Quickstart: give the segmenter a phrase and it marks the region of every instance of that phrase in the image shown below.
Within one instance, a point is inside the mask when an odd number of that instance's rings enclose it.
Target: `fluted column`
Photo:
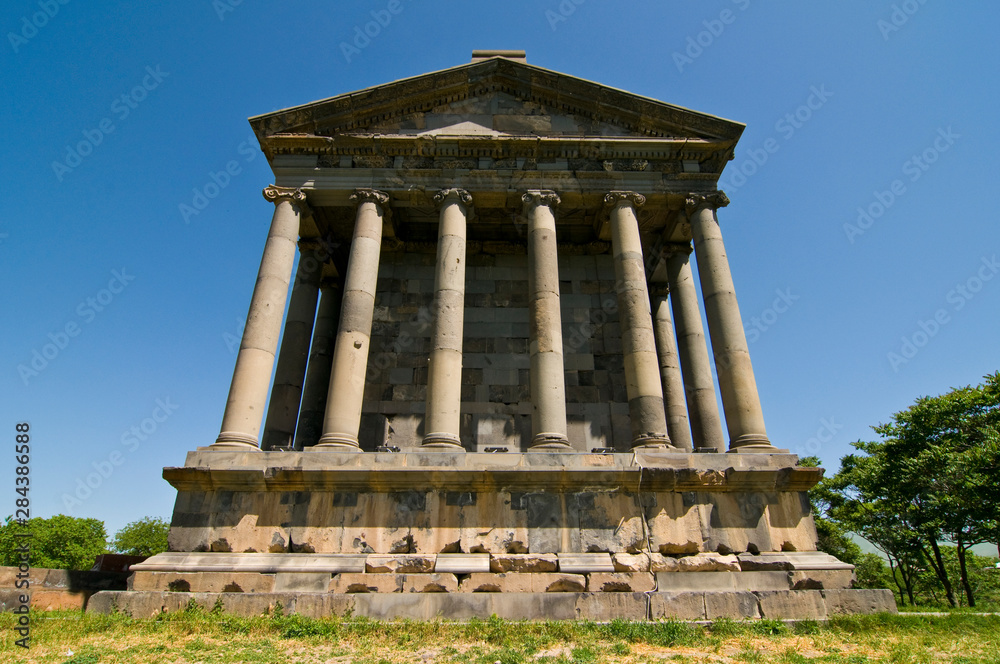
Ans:
[[[687,200],[687,213],[690,220],[698,262],[698,268],[717,372],[730,440],[730,451],[767,452],[774,450],[767,436],[761,407],[729,265],[716,213],[717,208],[727,206],[730,200],[721,191],[707,194],[691,194]]]
[[[322,434],[323,421],[329,386],[334,343],[341,304],[341,293],[339,284],[331,280],[324,280],[320,285],[320,297],[300,410],[294,442],[294,449],[299,450],[315,445]]]
[[[271,185],[263,190],[264,198],[276,204],[253,292],[234,372],[220,433],[213,447],[250,448],[256,449],[279,338],[288,289],[295,258],[301,216],[308,213],[305,194],[301,190]]]
[[[360,451],[358,441],[373,317],[375,295],[381,246],[383,219],[387,212],[388,194],[370,189],[356,189],[350,199],[357,204],[356,219],[343,290],[342,305],[334,351],[322,434],[318,444],[311,449],[339,448],[344,451]]]
[[[692,443],[679,360],[675,340],[675,333],[668,302],[669,290],[666,284],[650,284],[650,295],[653,312],[654,328],[668,433],[673,445],[679,449],[692,450]]]
[[[611,191],[605,197],[605,205],[610,207],[610,221],[620,323],[622,330],[622,340],[626,385],[633,441],[633,447],[664,447],[670,445],[666,424],[662,390],[661,386],[638,222],[635,209],[645,203],[645,197],[635,192],[623,191]]]
[[[705,452],[726,452],[726,445],[716,398],[714,383],[702,319],[689,258],[692,249],[690,244],[675,245],[665,248],[665,264],[670,292],[670,302],[675,323],[678,352],[693,441],[694,449]]]
[[[276,447],[291,447],[297,422],[315,317],[322,264],[317,255],[318,242],[302,240],[299,244],[300,257],[288,307],[265,423],[261,448],[267,450]]]
[[[467,216],[472,202],[472,196],[465,190],[452,188],[439,191],[433,198],[440,208],[439,233],[435,276],[434,325],[431,337],[431,352],[428,365],[428,377],[426,397],[426,411],[423,446],[461,449],[460,430],[461,386],[464,315]]]
[[[555,192],[544,190],[531,190],[522,196],[524,213],[528,221],[527,239],[528,243],[530,390],[532,401],[532,449],[570,449],[567,433],[565,386],[556,230],[553,209],[561,201]]]

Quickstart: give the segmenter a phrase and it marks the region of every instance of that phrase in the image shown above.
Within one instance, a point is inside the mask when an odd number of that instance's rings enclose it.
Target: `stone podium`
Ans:
[[[730,202],[716,185],[744,126],[527,64],[523,52],[475,52],[471,63],[250,119],[276,180],[263,194],[275,206],[219,435],[162,475],[179,491],[171,524],[170,550],[135,567],[129,591],[96,595],[91,610],[125,609],[141,616],[195,601],[249,614],[275,607],[310,615],[347,613],[374,617],[592,619],[824,618],[837,613],[895,610],[891,592],[852,590],[853,567],[818,551],[806,493],[822,476],[768,439],[717,213]],[[719,414],[710,358],[714,359],[724,419]],[[697,274],[707,319],[703,320],[693,275]]]

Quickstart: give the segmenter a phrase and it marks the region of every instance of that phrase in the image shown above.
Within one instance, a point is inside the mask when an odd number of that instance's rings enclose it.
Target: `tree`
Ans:
[[[107,551],[105,524],[97,519],[72,517],[64,515],[56,515],[50,518],[34,518],[27,520],[23,526],[18,524],[10,516],[0,528],[0,559],[5,566],[16,566],[22,561],[16,546],[25,539],[14,536],[18,533],[30,532],[30,566],[37,568],[87,570],[91,569],[97,556]]]
[[[151,556],[167,550],[167,537],[169,530],[169,524],[162,519],[154,517],[146,517],[128,524],[115,533],[112,543],[112,550],[122,554],[142,556]]]

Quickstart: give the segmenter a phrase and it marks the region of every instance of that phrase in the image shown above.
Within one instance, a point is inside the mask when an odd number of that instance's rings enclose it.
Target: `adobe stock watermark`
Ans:
[[[553,32],[557,29],[559,23],[565,22],[576,10],[578,6],[584,4],[587,0],[562,0],[555,9],[549,9],[545,10],[544,15],[550,26]]]
[[[346,61],[349,65],[354,58],[360,55],[372,42],[378,36],[389,26],[395,16],[399,15],[405,8],[402,0],[389,0],[384,9],[378,10],[373,10],[369,12],[373,20],[355,26],[351,42],[341,41],[339,47]]]
[[[791,288],[787,286],[784,290],[778,289],[774,290],[777,296],[771,305],[759,314],[750,318],[748,323],[744,323],[744,329],[748,343],[752,343],[759,339],[761,335],[775,325],[781,315],[787,312],[800,297],[791,293]]]
[[[62,182],[65,176],[83,163],[83,160],[92,154],[96,147],[102,144],[106,136],[114,132],[117,128],[111,117],[104,117],[94,128],[82,130],[83,139],[75,144],[66,146],[66,153],[63,159],[53,161],[51,166],[58,181]],[[121,121],[126,120],[130,115],[170,74],[161,70],[161,65],[154,67],[148,66],[144,69],[146,73],[138,85],[114,99],[110,106],[111,113]]]
[[[893,180],[885,190],[877,190],[873,193],[874,201],[866,205],[857,208],[858,216],[855,223],[844,223],[843,228],[848,241],[853,244],[857,238],[869,230],[907,191],[906,184],[902,178]],[[902,166],[902,173],[912,183],[917,182],[938,160],[943,153],[948,151],[961,136],[953,132],[952,126],[937,129],[937,135],[930,146],[904,162]]]
[[[913,333],[903,336],[899,348],[887,354],[887,360],[895,373],[899,373],[900,367],[910,362],[940,331],[946,325],[952,321],[952,312],[960,312],[1000,271],[1000,262],[995,254],[991,258],[983,257],[976,271],[964,283],[958,284],[948,292],[945,299],[950,308],[938,308],[928,320],[917,320],[917,328]]]
[[[234,12],[237,7],[243,4],[243,0],[212,0],[211,5],[219,18],[220,22],[224,22],[227,14]]]
[[[797,446],[789,451],[800,457],[818,455],[821,450],[823,445],[832,441],[837,433],[843,429],[843,425],[836,422],[834,417],[820,418],[820,425],[815,435],[806,440],[804,444]]]
[[[793,138],[799,130],[804,127],[834,94],[826,88],[826,84],[810,87],[809,94],[802,104],[776,121],[774,129],[786,143]],[[737,190],[746,184],[749,179],[759,171],[781,147],[782,142],[773,136],[763,141],[760,147],[748,149],[746,158],[738,166],[734,165],[735,171],[731,173],[726,181],[720,181],[719,188],[731,191]]]
[[[67,513],[80,506],[112,476],[117,468],[123,465],[127,459],[126,455],[134,452],[155,434],[159,427],[175,413],[179,406],[171,402],[170,397],[155,399],[155,406],[149,415],[130,427],[121,434],[119,442],[126,452],[116,449],[110,452],[104,459],[90,463],[94,471],[77,478],[74,493],[63,493],[61,498]]]
[[[30,360],[17,364],[17,371],[24,385],[28,385],[30,380],[36,377],[50,365],[69,345],[72,339],[80,335],[86,325],[90,323],[116,299],[135,278],[123,269],[111,271],[112,277],[106,287],[79,303],[75,310],[78,319],[70,320],[54,332],[50,332],[47,336],[48,341],[41,346],[32,349]]]
[[[21,18],[20,29],[17,33],[8,31],[8,40],[15,54],[17,54],[22,46],[27,45],[60,11],[60,7],[68,4],[71,0],[39,0],[37,4],[41,11],[34,12]]]
[[[888,42],[892,34],[899,32],[920,9],[928,0],[905,0],[902,2],[891,6],[892,11],[887,19],[879,19],[875,25],[883,36],[884,41]]]
[[[217,171],[210,171],[207,175],[207,179],[203,185],[193,188],[190,204],[184,203],[178,204],[179,212],[185,224],[190,224],[191,218],[197,216],[208,207],[212,200],[218,197],[231,183],[233,179],[244,172],[242,163],[250,163],[260,154],[260,150],[256,148],[256,135],[251,132],[248,138],[240,143],[236,149],[237,154],[242,156],[242,160],[238,159],[231,159],[221,168]]]
[[[671,55],[679,73],[683,73],[686,67],[690,66],[710,48],[724,32],[726,28],[736,22],[739,15],[731,9],[722,9],[718,18],[702,21],[705,29],[692,36],[688,37],[683,51],[676,51]],[[752,0],[730,0],[740,11],[744,11],[750,7]]]

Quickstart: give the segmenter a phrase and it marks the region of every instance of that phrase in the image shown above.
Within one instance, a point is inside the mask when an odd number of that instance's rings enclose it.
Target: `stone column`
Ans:
[[[530,190],[522,196],[524,213],[528,220],[528,232],[530,363],[530,390],[532,401],[532,450],[570,450],[567,432],[565,386],[556,230],[553,209],[561,201],[555,192],[544,190]]]
[[[704,452],[726,452],[726,445],[717,403],[709,355],[689,257],[692,250],[690,244],[679,245],[675,244],[667,246],[665,263],[670,291],[670,301],[676,328],[679,359],[690,421],[694,449]]]
[[[440,210],[439,233],[435,278],[434,317],[428,371],[426,399],[426,411],[423,446],[461,449],[460,424],[462,359],[465,295],[466,231],[467,217],[472,201],[471,195],[465,189],[442,189],[433,197]]]
[[[664,448],[670,445],[666,424],[662,390],[661,386],[638,222],[635,208],[645,203],[645,196],[629,191],[611,191],[605,197],[605,205],[610,208],[610,221],[620,324],[622,332],[625,377],[634,447]]]
[[[258,437],[267,397],[295,256],[301,216],[309,214],[305,195],[300,189],[271,186],[263,190],[264,198],[276,204],[250,305],[219,435],[212,447],[221,448],[257,449]]]
[[[357,203],[356,219],[343,290],[342,305],[334,351],[322,435],[313,449],[327,449],[336,448],[342,451],[360,451],[358,439],[365,385],[380,255],[383,222],[389,197],[385,192],[369,189],[356,189],[350,199]]]
[[[316,311],[319,284],[323,263],[317,259],[318,242],[304,240],[299,243],[300,257],[286,317],[263,434],[261,448],[267,450],[276,447],[291,447],[299,411]]]
[[[665,283],[650,284],[650,294],[653,311],[654,327],[667,424],[668,433],[673,445],[679,449],[692,450],[692,443],[679,360],[675,340],[674,326],[671,317],[668,301],[669,289]]]
[[[296,451],[316,444],[322,434],[323,420],[328,393],[334,344],[341,304],[340,285],[331,279],[323,281],[320,285],[320,299],[311,348],[294,444]]]
[[[767,436],[761,407],[728,261],[715,209],[728,205],[729,200],[722,191],[706,194],[691,194],[687,200],[687,212],[692,229],[700,279],[730,441],[730,451],[769,452],[774,450]]]

